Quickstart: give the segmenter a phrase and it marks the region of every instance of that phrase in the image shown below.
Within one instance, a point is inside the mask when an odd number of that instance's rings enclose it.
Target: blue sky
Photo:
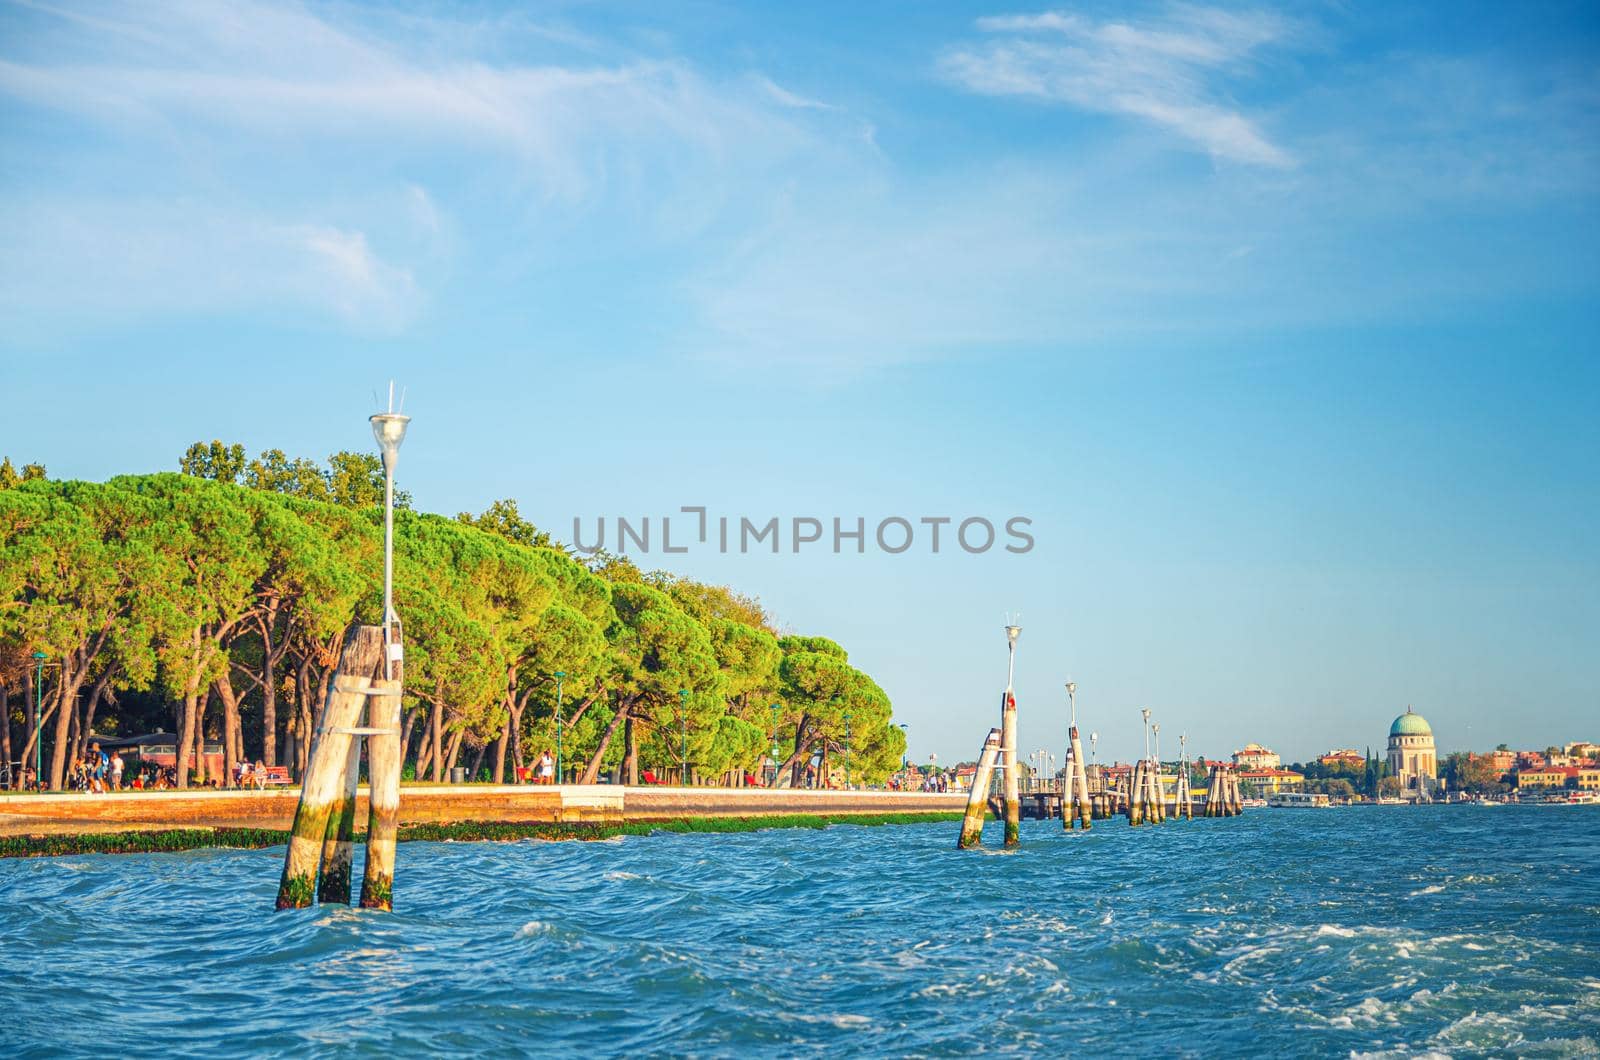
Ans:
[[[415,418],[400,474],[421,507],[450,513],[506,496],[565,538],[575,517],[656,517],[696,503],[737,518],[1031,517],[1036,546],[1027,554],[793,552],[643,558],[758,594],[788,627],[836,636],[891,694],[918,756],[969,757],[989,726],[1004,673],[1003,612],[1022,613],[1017,682],[1025,748],[1060,747],[1068,676],[1105,755],[1136,751],[1140,705],[1211,756],[1258,739],[1297,759],[1336,746],[1377,747],[1408,702],[1434,722],[1443,749],[1598,738],[1600,278],[1600,19],[1588,4],[1028,5],[982,4],[125,5],[0,2],[0,450],[79,478],[171,467],[190,440],[215,437],[313,455],[366,444],[370,394],[394,375]]]

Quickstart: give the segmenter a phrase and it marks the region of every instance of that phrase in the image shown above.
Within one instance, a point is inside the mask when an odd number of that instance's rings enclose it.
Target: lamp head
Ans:
[[[398,454],[399,449],[406,432],[410,417],[394,412],[372,414],[369,419],[376,440],[382,453],[385,470],[392,473]]]
[[[555,671],[554,676],[560,679],[564,679],[566,675],[566,671]]]
[[[1008,645],[1014,647],[1020,634],[1022,627],[1019,625],[1009,624],[1004,627],[1005,629]]]
[[[32,655],[33,659],[42,661],[47,658],[46,652],[36,651]]]

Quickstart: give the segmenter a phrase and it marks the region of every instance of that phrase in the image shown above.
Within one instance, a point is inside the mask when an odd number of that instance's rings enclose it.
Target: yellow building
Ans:
[[[1304,776],[1294,771],[1278,768],[1242,770],[1237,774],[1241,783],[1252,785],[1257,794],[1264,796],[1285,791],[1295,791],[1303,787]]]
[[[1542,769],[1540,770],[1520,770],[1516,776],[1518,790],[1564,787],[1568,775],[1564,769]]]
[[[1600,790],[1600,768],[1579,767],[1576,772],[1576,783],[1579,788],[1594,790]]]

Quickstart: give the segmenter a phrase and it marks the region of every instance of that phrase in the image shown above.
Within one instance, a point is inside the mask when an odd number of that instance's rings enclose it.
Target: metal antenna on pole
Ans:
[[[1020,615],[1011,615],[1007,614],[1005,629],[1008,642],[1008,675],[1006,688],[1009,693],[1013,689],[1015,650],[1016,644],[1022,628],[1019,623]]]

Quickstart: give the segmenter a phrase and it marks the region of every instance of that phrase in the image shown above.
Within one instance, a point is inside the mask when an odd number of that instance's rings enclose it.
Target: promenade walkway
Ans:
[[[959,811],[965,807],[966,794],[877,791],[823,791],[788,789],[583,785],[537,786],[404,784],[401,789],[401,824],[467,822],[547,823],[598,822],[642,822],[687,817],[793,814],[867,814]],[[289,829],[299,797],[298,787],[267,790],[204,790],[159,792],[0,794],[0,836],[103,833],[116,831],[208,827]],[[366,788],[359,793],[356,821],[367,820]]]

